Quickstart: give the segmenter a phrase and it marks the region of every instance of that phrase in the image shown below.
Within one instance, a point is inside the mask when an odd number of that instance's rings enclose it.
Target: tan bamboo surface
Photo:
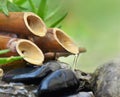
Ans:
[[[23,57],[23,59],[29,63],[36,65],[42,65],[42,64],[44,60],[44,56],[41,50],[32,42],[28,40],[24,39],[13,38],[6,36],[0,35],[0,48],[1,50],[6,49],[10,49],[11,51],[11,52],[0,56],[4,57],[8,57],[16,55],[19,55]]]
[[[81,47],[79,48],[67,34],[63,31],[57,28],[49,28],[47,31],[46,35],[43,37],[36,37],[36,36],[31,40],[44,52],[42,53],[53,52],[66,53],[66,52],[70,54],[68,55],[72,54],[76,54],[87,51],[84,49],[86,48],[81,48]]]
[[[9,12],[9,16],[7,16],[3,13],[0,13],[0,31],[15,33],[19,35],[25,35],[23,36],[32,35],[43,36],[45,35],[47,31],[46,26],[42,19],[38,16],[35,14],[31,12]]]
[[[4,72],[2,68],[0,68],[0,76],[1,78],[4,74]]]

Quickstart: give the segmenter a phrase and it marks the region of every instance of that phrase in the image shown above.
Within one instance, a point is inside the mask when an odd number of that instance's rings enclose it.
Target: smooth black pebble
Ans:
[[[58,70],[52,73],[43,80],[42,81],[40,84],[40,85],[37,92],[37,96],[40,97],[61,97],[62,95],[73,94],[78,89],[79,85],[79,81],[73,71],[69,69],[62,69]]]
[[[40,67],[33,68],[35,67],[31,68],[33,67],[27,68],[29,67],[18,69],[12,70],[8,72],[3,76],[2,80],[8,82],[19,82],[27,84],[39,84],[43,78],[50,74],[51,73],[59,69],[61,69],[60,63],[56,61],[51,61],[46,63]]]

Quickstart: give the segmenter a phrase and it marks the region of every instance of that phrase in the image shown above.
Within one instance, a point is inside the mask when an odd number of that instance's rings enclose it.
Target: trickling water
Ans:
[[[76,67],[78,60],[80,53],[77,54],[76,53],[74,58],[73,65],[73,70],[77,69],[76,68]]]

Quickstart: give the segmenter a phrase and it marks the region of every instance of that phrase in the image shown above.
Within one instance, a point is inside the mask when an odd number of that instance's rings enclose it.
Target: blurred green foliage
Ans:
[[[80,55],[82,56],[79,58],[78,67],[79,68],[84,71],[93,72],[97,66],[98,66],[110,60],[119,56],[120,48],[120,0],[72,0],[72,4],[70,12],[64,22],[63,27],[62,29],[66,31],[76,42],[79,46],[83,46],[86,47],[87,51],[86,53]],[[67,59],[69,60],[66,61],[73,60],[73,56]],[[69,62],[72,64],[72,61]]]

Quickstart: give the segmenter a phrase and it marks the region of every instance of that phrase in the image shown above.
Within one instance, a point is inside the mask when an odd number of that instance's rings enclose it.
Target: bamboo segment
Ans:
[[[36,37],[36,35],[33,39],[34,43],[45,53],[50,52],[66,52],[70,54],[77,54],[85,51],[85,49],[81,48],[78,47],[71,39],[66,33],[61,30],[57,28],[49,28],[45,36],[43,37]]]
[[[71,54],[68,52],[47,52],[49,53],[44,53],[45,59],[45,61],[52,60],[56,60],[60,57],[67,57]],[[85,48],[79,48],[79,52],[82,53],[82,52],[86,52]]]
[[[16,33],[16,34],[25,36],[26,34],[26,36],[29,35],[34,35],[32,34],[39,36],[44,36],[46,34],[47,30],[45,25],[41,18],[33,13],[29,12],[11,12],[10,11],[9,16],[6,16],[4,13],[0,13],[0,31],[9,32]]]
[[[0,77],[2,77],[4,73],[3,69],[1,67],[0,69]]]
[[[26,60],[17,60],[19,61],[15,61],[11,63],[0,65],[0,67],[5,71],[3,72],[8,72],[10,70],[18,68],[22,68],[26,66],[28,64],[24,61]]]
[[[65,57],[69,56],[69,53],[64,52],[66,53],[62,53],[56,52],[58,53],[51,52],[46,53],[44,54],[45,58],[45,61],[52,60],[56,60],[60,57],[64,56]]]
[[[41,65],[44,60],[44,56],[41,50],[32,42],[28,40],[15,38],[8,37],[1,35],[0,36],[0,42],[1,46],[0,44],[0,49],[10,49],[11,51],[12,52],[2,55],[3,56],[9,56],[18,55],[22,56],[24,60],[32,64],[39,65]]]

